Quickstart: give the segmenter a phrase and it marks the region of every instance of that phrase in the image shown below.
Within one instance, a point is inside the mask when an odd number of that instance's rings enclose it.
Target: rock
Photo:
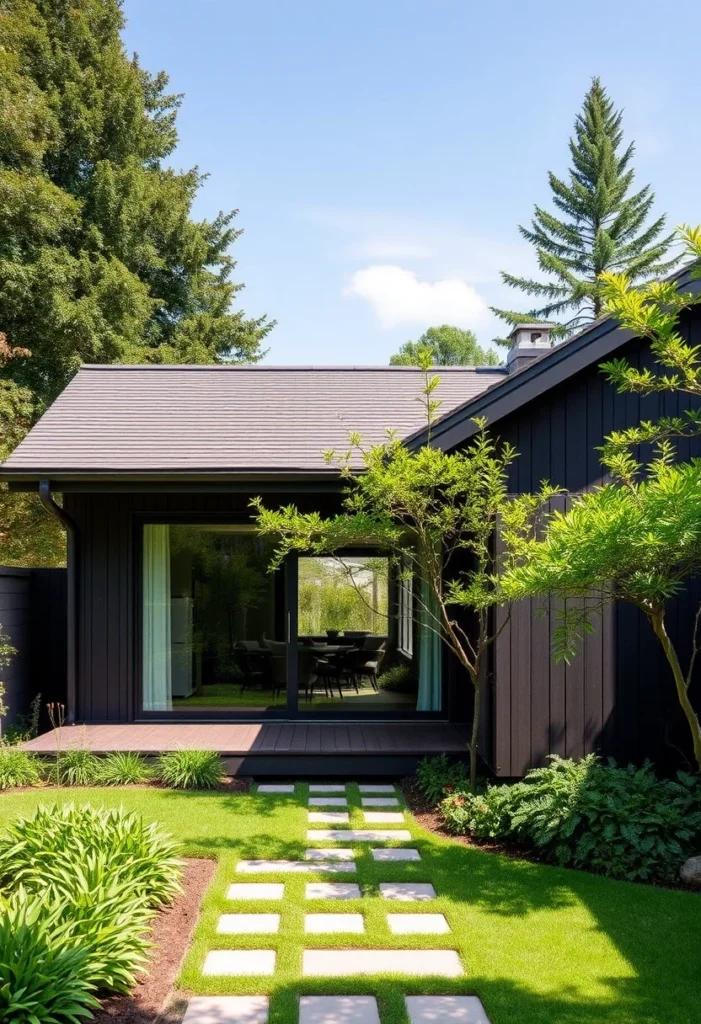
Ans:
[[[694,885],[701,886],[701,855],[689,858],[682,866],[680,872],[680,877],[683,882]]]

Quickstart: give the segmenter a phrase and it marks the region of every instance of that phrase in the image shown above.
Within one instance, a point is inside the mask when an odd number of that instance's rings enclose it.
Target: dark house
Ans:
[[[349,430],[360,430],[367,442],[379,441],[390,426],[409,444],[422,443],[421,373],[409,368],[329,368],[85,366],[3,466],[0,476],[16,489],[39,489],[46,508],[61,518],[69,535],[68,706],[71,721],[85,722],[94,748],[159,750],[170,745],[212,745],[230,758],[232,770],[328,772],[335,769],[374,772],[405,770],[423,753],[463,750],[470,716],[469,683],[429,631],[412,623],[412,589],[384,572],[381,552],[348,550],[341,561],[292,558],[274,575],[267,571],[269,551],[252,529],[249,502],[254,495],[330,514],[338,508],[343,483],[323,459],[322,449],[347,447]],[[624,758],[670,760],[685,743],[672,688],[653,639],[632,608],[612,609],[572,666],[554,666],[549,653],[549,620],[519,606],[496,646],[482,728],[483,753],[497,776],[518,776],[552,751],[576,757],[594,749]],[[535,487],[544,477],[575,492],[602,481],[595,448],[611,429],[678,408],[683,398],[618,396],[605,382],[598,365],[614,352],[644,362],[647,347],[605,319],[554,349],[542,324],[518,330],[505,368],[441,370],[442,415],[431,441],[449,450],[469,442],[478,413],[521,452],[511,476],[514,492]],[[685,329],[701,338],[701,314],[688,313]],[[381,685],[384,669],[404,665],[391,687]],[[682,636],[690,616],[680,601],[677,624]]]

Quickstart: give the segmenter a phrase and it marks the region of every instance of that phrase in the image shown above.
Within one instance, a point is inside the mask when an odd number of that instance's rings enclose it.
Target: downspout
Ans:
[[[39,485],[39,498],[46,511],[57,519],[66,531],[67,539],[67,604],[66,608],[67,630],[66,683],[67,704],[66,721],[71,725],[75,723],[77,694],[77,629],[78,529],[72,517],[55,501],[51,492],[50,480],[40,480]]]

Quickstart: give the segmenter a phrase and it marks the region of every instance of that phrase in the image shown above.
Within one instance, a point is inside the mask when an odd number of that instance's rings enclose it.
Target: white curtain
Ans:
[[[440,622],[438,602],[433,592],[422,579],[419,586],[418,632],[419,654],[419,671],[417,711],[441,711],[442,653],[442,642],[440,634]]]
[[[160,524],[148,524],[144,526],[143,537],[143,710],[148,711],[172,711],[171,611],[170,560],[169,526]]]

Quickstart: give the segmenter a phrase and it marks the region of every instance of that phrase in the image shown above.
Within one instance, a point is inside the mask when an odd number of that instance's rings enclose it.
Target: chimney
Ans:
[[[507,366],[510,373],[514,373],[526,366],[535,358],[541,355],[551,348],[551,331],[555,325],[546,323],[524,323],[516,326],[509,336],[512,345],[507,356]]]

